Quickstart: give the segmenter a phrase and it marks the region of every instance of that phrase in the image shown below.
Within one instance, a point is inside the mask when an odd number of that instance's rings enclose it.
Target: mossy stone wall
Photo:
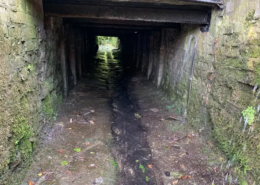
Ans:
[[[58,107],[62,100],[61,91],[61,79],[59,63],[59,47],[58,37],[61,20],[57,19],[46,19],[44,28],[42,4],[39,0],[13,0],[11,1],[0,1],[0,106],[0,184],[18,184],[31,161],[33,151],[37,143],[37,139],[42,128],[53,118]]]
[[[173,34],[173,30],[167,28],[168,34],[165,49],[164,74],[161,86],[170,98],[176,100],[176,105],[182,109],[183,115],[187,109],[187,115],[188,123],[198,128],[205,127],[205,132],[213,136],[217,146],[226,154],[228,159],[233,166],[234,175],[239,178],[240,184],[260,184],[260,124],[259,115],[256,113],[254,123],[243,132],[244,120],[240,122],[241,112],[251,105],[256,109],[260,103],[259,95],[260,90],[260,0],[224,0],[224,10],[213,9],[211,23],[209,32],[202,33],[199,26],[183,25],[180,32]],[[187,62],[184,60],[188,45],[190,35],[195,35],[197,39],[196,55],[194,72],[188,107],[186,103],[188,92],[188,88],[191,65],[191,53],[189,53]],[[253,93],[253,89],[256,83],[258,88]],[[193,40],[190,49],[194,46]],[[174,36],[174,40],[170,38]]]

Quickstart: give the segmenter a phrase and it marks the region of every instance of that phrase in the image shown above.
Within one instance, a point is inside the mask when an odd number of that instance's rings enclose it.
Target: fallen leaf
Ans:
[[[141,118],[141,115],[138,113],[136,113],[134,114],[136,118]]]
[[[174,180],[172,184],[172,185],[176,185],[178,182],[178,180]]]
[[[89,143],[88,141],[86,144],[87,146],[91,144]]]
[[[73,128],[68,128],[71,130]]]
[[[42,173],[40,173],[37,175],[41,177],[42,175]]]
[[[150,164],[149,163],[148,168],[152,169],[152,164]]]
[[[34,183],[35,182],[29,181],[28,185],[34,185]]]
[[[72,173],[71,171],[67,170],[64,172],[68,175]]]
[[[76,161],[84,161],[84,157],[81,156],[77,156],[75,157]]]
[[[96,111],[94,110],[90,110],[91,113],[94,113]]]
[[[90,168],[95,167],[95,164],[90,164],[88,167]]]
[[[89,123],[93,125],[96,123],[92,120],[90,120]]]
[[[164,119],[165,120],[175,120],[180,121],[180,119],[175,116],[170,116]]]
[[[70,118],[70,123],[72,123],[72,118]]]
[[[192,176],[188,175],[184,175],[179,178],[183,180],[188,179],[192,179]]]
[[[182,170],[186,170],[186,168],[182,163],[180,166]]]
[[[65,152],[66,151],[61,149],[57,151],[60,152],[58,153],[64,154]]]

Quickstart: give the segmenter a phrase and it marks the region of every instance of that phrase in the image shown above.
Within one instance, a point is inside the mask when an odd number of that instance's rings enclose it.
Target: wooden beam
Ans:
[[[180,24],[172,23],[161,23],[138,21],[139,22],[132,21],[110,20],[91,19],[71,18],[64,18],[64,23],[66,24],[70,24],[81,27],[86,27],[109,28],[116,28],[121,29],[119,28],[126,29],[146,29],[163,28],[167,27],[168,28],[180,28]]]
[[[77,4],[86,4],[106,5],[115,5],[115,6],[119,4],[125,6],[131,6],[148,7],[152,7],[156,6],[165,7],[180,5],[180,6],[189,5],[212,6],[216,5],[219,6],[223,5],[223,0],[158,0],[109,0],[76,0],[78,1],[72,0],[43,0],[43,3],[48,3]]]
[[[98,19],[105,20],[115,20],[130,21],[134,21],[138,22],[139,21],[159,23],[177,23],[200,24],[209,24],[209,12],[205,11],[182,10],[174,9],[162,9],[146,8],[124,7],[99,6],[97,5],[86,5],[64,4],[53,4],[45,4],[44,7],[45,15],[49,16],[68,17],[75,18]]]

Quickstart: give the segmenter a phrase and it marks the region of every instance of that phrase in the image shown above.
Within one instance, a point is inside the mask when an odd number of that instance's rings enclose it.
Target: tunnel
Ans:
[[[60,33],[61,37],[61,48],[63,60],[70,63],[69,68],[67,63],[62,64],[63,70],[64,86],[64,93],[67,94],[69,86],[77,84],[77,80],[81,77],[83,71],[88,62],[86,59],[95,46],[94,37],[99,35],[119,37],[122,42],[122,47],[125,54],[129,54],[128,59],[129,64],[135,66],[136,70],[141,70],[148,78],[155,82],[158,88],[161,86],[163,67],[161,61],[170,46],[175,47],[179,46],[173,42],[178,40],[181,36],[182,29],[189,29],[189,24],[192,30],[197,26],[203,32],[209,31],[211,12],[212,8],[221,7],[221,1],[197,1],[159,2],[146,1],[138,2],[133,1],[125,2],[113,2],[77,1],[51,1],[45,0],[43,3],[44,7],[45,21],[51,21],[57,17],[62,18],[62,24]],[[71,78],[75,79],[73,83],[69,82]],[[70,71],[72,76],[69,76],[68,71]],[[172,43],[166,42],[172,39]]]
[[[79,185],[94,184],[117,185],[183,185],[256,184],[260,182],[257,162],[259,158],[258,143],[259,97],[260,25],[259,0],[252,0],[251,4],[243,0],[236,2],[228,0],[48,0],[15,0],[13,1],[0,3],[0,41],[3,45],[0,54],[4,61],[0,66],[1,101],[3,110],[0,114],[0,155],[0,184],[25,185]]]

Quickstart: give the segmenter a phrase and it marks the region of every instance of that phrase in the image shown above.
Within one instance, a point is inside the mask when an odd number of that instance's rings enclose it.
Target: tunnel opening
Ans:
[[[217,170],[222,161],[215,160],[214,150],[206,151],[211,154],[201,154],[200,147],[204,147],[205,138],[194,139],[199,137],[204,127],[194,132],[196,125],[191,128],[186,124],[193,120],[194,114],[199,114],[202,119],[196,122],[206,122],[207,100],[210,92],[212,76],[214,72],[213,62],[209,64],[211,68],[208,79],[206,83],[207,89],[203,95],[205,102],[197,109],[195,103],[197,97],[192,88],[193,79],[196,78],[196,83],[203,81],[195,68],[199,68],[204,64],[196,67],[197,41],[201,33],[207,35],[210,26],[211,12],[221,5],[218,0],[211,1],[195,0],[170,2],[166,1],[135,1],[123,2],[107,0],[105,4],[88,0],[71,1],[49,0],[43,0],[46,36],[39,29],[37,33],[47,40],[45,48],[52,50],[50,43],[55,42],[59,49],[47,52],[48,58],[55,53],[61,56],[55,58],[59,61],[54,69],[40,69],[49,75],[60,73],[62,79],[55,83],[55,87],[62,89],[64,101],[59,115],[54,114],[51,109],[51,117],[57,118],[52,129],[47,131],[47,135],[43,142],[45,147],[40,155],[45,159],[41,166],[37,166],[39,159],[33,164],[25,178],[26,182],[34,178],[35,184],[53,183],[82,185],[87,183],[92,184],[125,185],[148,184],[217,184],[231,180],[231,184],[237,184],[237,179],[231,177],[237,175],[228,168],[223,170]],[[50,88],[48,84],[42,83],[41,101],[53,105],[56,101],[48,102],[50,96],[56,96],[54,90],[49,90],[49,95],[44,94],[44,88]],[[44,177],[42,173],[35,178],[35,171],[44,171]],[[55,150],[51,156],[46,152]],[[218,41],[216,40],[213,45],[214,50]],[[215,50],[209,55],[215,57]],[[26,72],[31,73],[30,65]],[[15,157],[19,158],[19,151]],[[39,80],[42,74],[38,74]],[[196,86],[196,90],[201,87]],[[204,160],[205,155],[208,160]]]
[[[91,136],[85,136],[88,141],[95,140],[94,142],[86,142],[91,145],[98,141],[105,145],[107,151],[103,152],[98,147],[93,153],[100,154],[100,157],[112,162],[114,167],[102,168],[109,171],[103,176],[92,178],[90,183],[97,184],[121,184],[133,185],[140,184],[162,184],[169,180],[161,179],[158,160],[153,158],[151,142],[147,140],[147,124],[141,123],[142,113],[145,114],[137,102],[138,98],[132,90],[133,82],[142,83],[146,79],[152,81],[158,89],[162,87],[167,95],[172,94],[172,82],[174,87],[182,80],[182,72],[185,78],[191,78],[189,71],[192,57],[189,50],[186,55],[180,42],[190,30],[196,29],[208,25],[209,7],[205,6],[191,6],[187,5],[181,6],[172,5],[168,8],[151,5],[144,8],[135,10],[134,6],[116,6],[113,14],[108,12],[112,5],[106,6],[88,4],[85,8],[93,12],[89,15],[79,7],[73,9],[64,4],[59,4],[62,8],[55,7],[56,4],[45,2],[45,16],[59,16],[63,17],[64,31],[61,42],[63,47],[62,58],[63,79],[69,78],[63,81],[64,85],[64,96],[69,95],[67,99],[74,99],[73,108],[62,108],[70,113],[70,128],[77,130],[80,129]],[[178,113],[173,115],[175,120],[183,122],[185,111],[185,103],[179,102],[178,106],[176,102],[166,101],[175,105]],[[78,178],[72,182],[80,184],[92,174],[83,169],[78,163],[76,168],[81,174],[86,173],[85,177]],[[68,164],[73,164],[80,160],[89,162],[85,152],[79,158],[72,153],[73,159],[68,160]],[[107,111],[110,110],[113,116],[106,115],[100,120],[96,111]],[[100,131],[103,136],[112,134],[113,138],[96,136],[100,127],[110,128],[111,130]],[[62,11],[67,8],[74,14],[87,15],[86,19],[80,16],[76,18]],[[89,168],[101,164],[103,159],[95,158],[97,164],[90,164]],[[97,125],[91,134],[85,129],[92,125]],[[183,12],[190,14],[183,19],[178,14]],[[70,137],[75,147],[79,145],[75,138]],[[208,183],[213,182],[210,175],[204,178]],[[146,91],[148,98],[154,93]],[[71,114],[73,110],[77,112],[75,118]],[[168,170],[164,170],[165,176],[169,177]],[[171,69],[173,75],[168,72],[165,68]],[[116,16],[106,20],[105,16]],[[65,180],[61,177],[60,182],[65,184]],[[106,12],[101,18],[99,12]],[[164,155],[161,160],[168,160]],[[165,162],[161,167],[167,168]],[[139,20],[134,14],[139,14]],[[97,107],[93,104],[103,104]],[[85,113],[86,109],[93,109]],[[67,170],[72,171],[70,165]],[[189,175],[186,179],[193,179]],[[159,15],[152,12],[156,10]],[[118,171],[114,170],[118,165]],[[61,140],[56,141],[59,145]],[[177,61],[184,61],[183,64]],[[157,112],[156,107],[153,111]],[[78,131],[75,135],[79,135]]]

